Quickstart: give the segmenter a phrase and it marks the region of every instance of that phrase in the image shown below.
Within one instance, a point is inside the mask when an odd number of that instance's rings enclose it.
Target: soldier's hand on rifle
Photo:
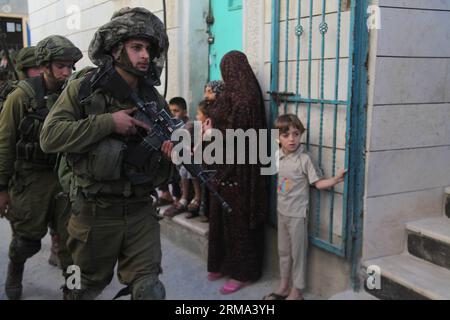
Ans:
[[[0,193],[0,216],[2,219],[5,215],[7,209],[9,208],[10,204],[10,199],[9,195],[7,191],[3,191],[1,192]]]
[[[161,151],[165,157],[167,157],[170,161],[172,158],[173,143],[169,141],[170,140],[163,142],[161,149]]]
[[[147,124],[134,118],[131,116],[136,110],[134,107],[133,109],[129,109],[116,112],[112,114],[113,120],[115,124],[115,132],[121,135],[127,136],[134,135],[138,132],[136,127],[140,127],[148,131],[151,128]]]

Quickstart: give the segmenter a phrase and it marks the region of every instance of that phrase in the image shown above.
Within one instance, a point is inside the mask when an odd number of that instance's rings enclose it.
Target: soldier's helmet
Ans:
[[[147,74],[136,72],[137,75],[143,76],[152,81],[155,86],[160,84],[160,76],[164,66],[169,45],[168,37],[163,23],[158,17],[146,9],[138,7],[134,8],[125,7],[114,13],[110,21],[98,29],[89,47],[89,56],[93,63],[100,67],[113,61],[112,54],[112,50],[118,46],[123,45],[124,42],[130,39],[147,39],[150,43],[150,66]]]
[[[35,55],[35,48],[37,47],[32,46],[30,47],[26,47],[21,49],[16,56],[15,61],[15,66],[17,71],[20,72],[24,72],[26,69],[36,67],[38,66]]]
[[[36,62],[39,66],[50,62],[56,60],[67,60],[72,61],[75,63],[79,61],[83,56],[81,51],[68,39],[62,36],[58,35],[52,35],[40,41],[36,46],[35,52]]]

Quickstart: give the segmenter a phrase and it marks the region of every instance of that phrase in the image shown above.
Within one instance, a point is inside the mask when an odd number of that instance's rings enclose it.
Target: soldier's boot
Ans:
[[[63,285],[61,288],[63,296],[63,300],[73,300],[71,294],[71,290],[66,286],[68,285]]]
[[[166,296],[165,288],[161,281],[156,277],[146,277],[148,278],[137,279],[133,284],[131,290],[131,300],[164,300]]]
[[[59,247],[59,236],[57,235],[53,235],[51,238],[51,246],[50,255],[48,261],[49,264],[56,267],[61,268],[61,263],[58,255]]]
[[[63,286],[63,299],[66,300],[94,300],[101,294],[103,290],[101,289],[70,289],[65,286],[64,288]]]
[[[20,300],[22,293],[22,282],[25,262],[21,263],[14,262],[10,260],[8,265],[7,276],[5,284],[5,292],[8,299],[13,300]]]
[[[5,292],[8,298],[12,300],[20,299],[22,292],[22,281],[24,269],[25,262],[39,251],[41,247],[41,243],[40,240],[31,240],[22,238],[14,235],[10,245],[9,251],[9,255],[10,261],[8,265],[7,277],[5,284]]]

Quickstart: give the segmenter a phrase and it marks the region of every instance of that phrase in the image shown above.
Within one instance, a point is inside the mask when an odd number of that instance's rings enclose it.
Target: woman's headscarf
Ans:
[[[266,118],[262,92],[258,82],[245,54],[238,51],[231,51],[224,56],[220,64],[223,81],[225,86],[223,94],[217,98],[214,107],[215,114],[213,117],[218,129],[251,128],[257,129],[266,128]]]
[[[217,95],[220,95],[224,90],[224,82],[220,80],[213,80],[215,81],[211,81],[204,87],[207,88],[207,87],[211,88],[211,91]]]

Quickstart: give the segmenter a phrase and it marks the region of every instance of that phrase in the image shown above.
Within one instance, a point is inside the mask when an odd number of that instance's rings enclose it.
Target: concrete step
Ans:
[[[175,216],[173,219],[163,218],[163,212],[171,206],[160,207],[159,213],[162,219],[160,222],[162,236],[178,247],[183,249],[193,254],[206,264],[208,255],[208,245],[209,223],[200,222],[200,217],[192,219],[185,219],[185,213]],[[266,225],[265,238],[265,243],[263,267],[263,277],[271,279],[279,279],[279,274],[278,265],[279,267],[277,244],[277,231],[272,227]]]
[[[447,187],[445,190],[445,207],[444,205],[445,210],[445,214],[449,219],[450,217],[450,187]]]
[[[423,259],[432,263],[450,270],[450,219],[444,217],[440,218],[434,218],[415,221],[406,224],[408,235],[407,245],[409,253],[419,258]]]
[[[379,300],[379,299],[372,295],[364,291],[354,292],[356,291],[349,290],[347,291],[341,292],[334,295],[327,300]]]
[[[442,300],[446,300],[450,299],[450,271],[446,269],[407,254],[384,257],[367,261],[363,263],[364,267],[375,266],[379,267],[381,274],[381,289],[369,290],[365,281],[365,288],[367,292],[380,299],[393,300],[419,300],[423,299]]]
[[[209,224],[200,221],[201,217],[197,217],[192,219],[186,219],[186,213],[182,213],[171,219],[165,218],[163,216],[164,211],[168,209],[170,206],[160,207],[159,213],[162,218],[160,222],[162,236],[169,240],[176,245],[194,254],[206,262],[207,261],[208,239]]]

